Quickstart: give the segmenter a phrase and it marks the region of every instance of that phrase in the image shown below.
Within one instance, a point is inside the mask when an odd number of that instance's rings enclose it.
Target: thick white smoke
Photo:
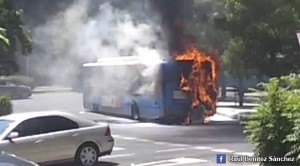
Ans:
[[[90,13],[91,9],[95,4],[88,0],[78,0],[67,9],[59,13],[55,16],[51,18],[43,25],[34,29],[33,34],[33,39],[35,46],[31,60],[35,65],[30,72],[34,75],[44,76],[50,79],[49,81],[54,84],[64,84],[68,85],[78,81],[77,76],[81,71],[81,64],[87,62],[92,62],[99,58],[125,56],[140,56],[142,60],[148,67],[142,70],[143,74],[151,75],[154,79],[156,70],[155,65],[163,58],[168,56],[167,41],[162,30],[160,17],[152,10],[147,0],[138,0],[126,1],[125,7],[111,1],[107,2],[98,3],[99,7],[96,12]],[[124,81],[128,83],[127,76],[133,72],[124,70],[124,72],[118,74],[123,76],[123,80],[111,80],[114,81]],[[108,70],[106,74],[106,79],[114,79],[110,76],[112,71]],[[119,0],[120,3],[125,1]]]

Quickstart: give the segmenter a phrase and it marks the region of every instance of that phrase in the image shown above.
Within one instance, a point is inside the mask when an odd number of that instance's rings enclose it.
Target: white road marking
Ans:
[[[171,146],[184,147],[189,147],[191,145],[181,144],[177,144],[173,143],[175,144],[172,143],[167,144]]]
[[[252,152],[239,152],[235,153],[235,155],[239,155],[248,156],[253,156],[255,154]]]
[[[129,137],[117,135],[112,135],[113,138],[117,138],[127,140],[138,140],[138,138],[133,137]]]
[[[135,141],[144,142],[153,142],[153,141],[146,139],[138,139]]]
[[[137,138],[133,137],[124,137],[123,136],[119,137],[120,139],[129,140],[137,140]]]
[[[113,155],[100,157],[98,160],[105,159],[118,158],[132,156],[135,154],[133,153],[129,153],[131,154],[125,154]]]
[[[199,147],[193,147],[193,149],[199,150],[203,150],[214,149],[212,147],[198,146]]]
[[[164,153],[169,152],[180,151],[187,150],[187,148],[175,148],[177,149],[173,149],[161,150],[155,152],[157,153]]]
[[[168,143],[162,142],[154,142],[154,144],[159,145],[166,145]]]
[[[114,135],[113,133],[112,137],[116,138],[120,138],[122,136],[118,135]]]
[[[131,164],[131,166],[149,166],[153,165],[153,166],[158,164],[162,164],[167,162],[170,160],[160,160],[162,161],[157,161],[145,163],[139,164]]]
[[[230,153],[234,152],[234,151],[226,149],[212,149],[211,151],[215,152],[226,153]]]
[[[119,147],[113,147],[113,151],[118,151],[125,150],[125,148]]]
[[[177,158],[175,159],[163,160],[151,162],[139,164],[131,164],[131,166],[168,166],[183,165],[197,163],[209,162],[207,160],[192,158]]]
[[[229,117],[217,114],[213,115],[215,116],[210,117],[210,121],[236,121],[236,120]]]
[[[183,164],[188,164],[197,163],[204,162],[208,162],[208,160],[199,159],[195,158],[187,158],[181,157],[183,158],[179,158],[170,160],[171,162],[175,162]]]
[[[140,127],[159,127],[157,126],[162,127],[166,127],[164,126],[159,124],[151,123],[133,123],[135,124],[131,124],[131,126]]]

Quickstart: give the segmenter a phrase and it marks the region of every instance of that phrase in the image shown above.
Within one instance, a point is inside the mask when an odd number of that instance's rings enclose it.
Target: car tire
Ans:
[[[138,106],[136,103],[133,103],[131,106],[131,118],[134,120],[140,120],[140,114]]]
[[[78,149],[75,156],[75,162],[77,166],[95,166],[98,162],[98,158],[100,154],[99,148],[93,143],[86,143],[82,145],[78,148]]]

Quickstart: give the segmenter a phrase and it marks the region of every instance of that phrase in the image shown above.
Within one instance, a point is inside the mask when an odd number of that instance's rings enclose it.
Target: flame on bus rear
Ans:
[[[216,107],[219,85],[218,79],[219,77],[219,64],[217,60],[212,56],[210,56],[202,52],[192,45],[187,45],[187,52],[181,55],[177,56],[176,61],[193,61],[192,71],[190,74],[189,78],[185,78],[182,74],[180,82],[180,86],[182,90],[192,96],[193,101],[191,106],[193,110],[197,110],[204,105],[206,112],[206,116],[213,116],[216,112]]]

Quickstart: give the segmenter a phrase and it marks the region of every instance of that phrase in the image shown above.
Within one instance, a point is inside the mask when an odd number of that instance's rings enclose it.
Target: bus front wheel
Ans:
[[[135,103],[131,105],[131,118],[134,120],[139,120],[140,118],[140,114],[139,109],[136,103]]]

